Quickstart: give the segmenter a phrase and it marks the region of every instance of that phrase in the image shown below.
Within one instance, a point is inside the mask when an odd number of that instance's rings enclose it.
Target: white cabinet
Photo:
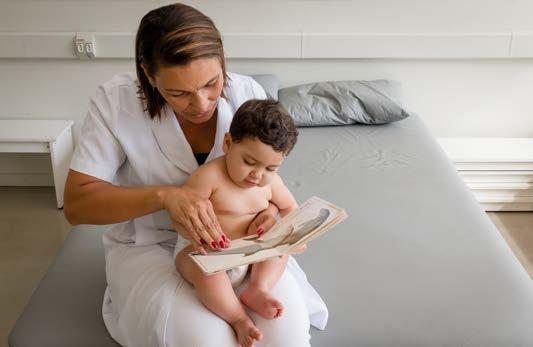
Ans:
[[[464,180],[467,186],[472,189],[476,197],[486,211],[533,211],[533,138],[439,138],[439,142],[457,169],[459,174]]]
[[[50,153],[57,204],[58,209],[63,207],[63,194],[71,158],[73,153],[72,120],[0,120],[0,152],[5,153]]]

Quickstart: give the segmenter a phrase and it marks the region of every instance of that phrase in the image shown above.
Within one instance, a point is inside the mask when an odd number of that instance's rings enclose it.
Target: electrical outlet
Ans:
[[[83,60],[88,59],[94,59],[96,56],[96,50],[94,33],[86,32],[77,32],[75,39],[75,53],[78,58]]]
[[[92,59],[95,58],[94,47],[94,43],[92,42],[87,42],[89,43],[85,43],[85,52],[88,58]]]

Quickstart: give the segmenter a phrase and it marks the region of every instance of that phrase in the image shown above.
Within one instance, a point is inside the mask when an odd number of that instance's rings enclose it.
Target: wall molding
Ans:
[[[444,58],[457,59],[480,58],[533,58],[533,32],[500,32],[496,33],[333,33],[223,33],[226,57],[232,59],[326,59],[367,58]],[[0,59],[16,59],[20,58],[39,59],[78,59],[74,51],[75,32],[0,32]],[[96,59],[133,59],[135,34],[115,32],[95,32],[96,50]]]
[[[53,187],[54,185],[53,177],[51,173],[34,173],[23,172],[19,173],[0,173],[0,186],[46,186]]]
[[[509,47],[512,41],[511,34],[501,33],[488,33],[484,34],[304,34],[303,39],[303,46],[304,56],[308,58],[424,58],[509,58]]]
[[[533,57],[533,33],[515,32],[517,33],[513,33],[512,40],[510,47],[510,56],[518,58],[526,58]]]

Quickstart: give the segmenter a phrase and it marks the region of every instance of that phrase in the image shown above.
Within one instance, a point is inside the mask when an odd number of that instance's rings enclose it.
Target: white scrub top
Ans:
[[[83,125],[70,166],[71,169],[120,186],[182,185],[198,166],[192,150],[184,135],[172,109],[167,103],[164,107],[160,118],[151,119],[145,111],[137,93],[137,80],[135,74],[122,74],[101,85],[90,102],[88,114]],[[140,246],[175,242],[177,236],[166,209],[158,212],[115,225],[106,233],[106,237],[119,243]],[[266,99],[266,94],[260,85],[250,77],[228,72],[229,80],[224,90],[227,100],[219,96],[217,107],[217,127],[214,145],[206,160],[209,161],[223,154],[222,147],[224,134],[228,132],[233,115],[240,105],[250,99]],[[327,321],[327,309],[318,295],[305,279],[305,275],[291,256],[287,267],[298,281],[308,304],[311,323],[322,330],[325,326]]]

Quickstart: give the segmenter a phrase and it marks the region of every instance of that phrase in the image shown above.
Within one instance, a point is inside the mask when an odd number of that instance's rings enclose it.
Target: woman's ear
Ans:
[[[229,132],[226,132],[224,136],[223,146],[223,150],[224,154],[227,154],[231,148],[232,142],[231,136]]]

